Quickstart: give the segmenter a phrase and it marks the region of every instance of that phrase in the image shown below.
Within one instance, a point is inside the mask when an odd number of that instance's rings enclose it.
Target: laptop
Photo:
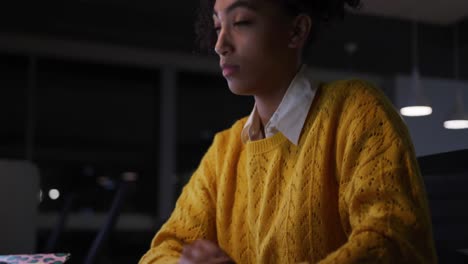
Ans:
[[[29,263],[42,264],[58,264],[65,263],[70,257],[70,253],[57,253],[53,254],[38,254],[16,255],[0,255],[0,264],[25,264]]]

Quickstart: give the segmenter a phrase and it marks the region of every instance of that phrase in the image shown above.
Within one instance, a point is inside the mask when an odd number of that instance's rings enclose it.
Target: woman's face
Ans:
[[[294,65],[295,54],[288,46],[291,35],[291,18],[287,17],[277,5],[268,0],[216,0],[213,13],[214,26],[217,33],[217,41],[214,49],[219,56],[223,75],[227,80],[229,88],[233,93],[241,95],[256,95],[268,92],[278,87],[278,83],[283,83],[282,81]]]

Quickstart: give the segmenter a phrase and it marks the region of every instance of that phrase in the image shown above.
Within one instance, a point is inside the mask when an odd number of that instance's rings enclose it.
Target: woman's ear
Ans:
[[[305,14],[299,14],[299,15],[295,17],[293,22],[292,24],[292,28],[290,33],[290,37],[288,47],[291,48],[300,48],[304,47],[310,33],[310,32],[312,25],[312,21],[310,16]]]

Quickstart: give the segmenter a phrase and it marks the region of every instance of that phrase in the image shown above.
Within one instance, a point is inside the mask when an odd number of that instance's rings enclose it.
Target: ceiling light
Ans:
[[[413,52],[413,69],[412,73],[411,86],[409,91],[407,95],[407,101],[405,106],[400,109],[400,113],[405,116],[409,116],[413,117],[420,116],[426,116],[432,114],[432,108],[427,98],[424,93],[422,88],[420,75],[418,67],[418,27],[417,22],[413,22],[413,36],[412,40]]]
[[[454,108],[449,116],[444,123],[444,127],[447,129],[468,129],[468,114],[464,110],[463,95],[461,87],[457,87],[455,98],[455,103]],[[458,28],[458,24],[454,26],[453,42],[454,46],[453,51],[453,62],[454,76],[457,81],[459,78],[459,49]]]
[[[57,200],[60,196],[60,194],[59,190],[55,189],[51,189],[50,191],[49,189],[49,198],[53,200]]]

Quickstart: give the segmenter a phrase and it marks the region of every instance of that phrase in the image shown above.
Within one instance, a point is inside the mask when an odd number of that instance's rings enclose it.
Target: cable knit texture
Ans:
[[[238,263],[390,263],[436,263],[436,259],[426,194],[408,131],[401,118],[381,91],[361,80],[346,80],[320,86],[302,132],[298,146],[291,143],[280,133],[268,138],[243,144],[240,137],[246,118],[239,120],[229,129],[217,134],[212,145],[203,158],[200,165],[184,189],[169,220],[165,223],[153,239],[150,250],[141,258],[140,263],[177,263],[184,244],[201,238],[214,241]]]

